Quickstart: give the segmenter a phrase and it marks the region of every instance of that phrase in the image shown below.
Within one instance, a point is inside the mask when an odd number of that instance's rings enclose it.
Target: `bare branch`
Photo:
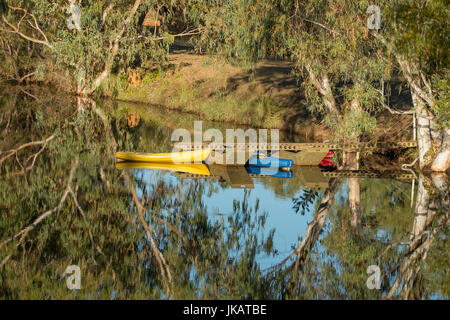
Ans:
[[[144,208],[136,193],[135,188],[127,174],[124,174],[124,177],[128,185],[130,190],[137,209],[139,218],[146,232],[148,238],[150,242],[153,252],[160,267],[161,275],[168,278],[169,282],[172,282],[170,270],[168,267],[164,257],[156,245],[153,238],[152,234],[155,231],[149,227],[147,223],[143,214]]]
[[[199,27],[186,32],[183,32],[178,34],[167,36],[154,38],[154,37],[149,39],[156,41],[161,40],[168,39],[171,37],[180,37],[189,36],[193,35],[200,34],[204,28],[205,27]],[[144,38],[144,36],[139,36],[139,38]]]
[[[23,82],[25,79],[37,74],[37,71],[32,71],[34,72],[31,72],[25,75],[18,80],[19,82]]]
[[[343,36],[342,34],[332,29],[331,29],[324,25],[318,22],[303,18],[302,18],[303,20],[313,24],[317,25],[326,30],[336,35]]]
[[[84,211],[79,204],[77,198],[76,194],[70,186],[68,186],[70,195],[72,196],[75,205],[81,215],[83,219],[86,223],[88,227],[88,234],[92,245],[96,250],[98,252],[103,256],[106,262],[111,269],[112,271],[113,276],[113,280],[117,278],[116,273],[114,269],[111,265],[108,259],[101,248],[95,243],[92,232],[89,226],[89,223],[87,219]],[[78,188],[78,184],[75,188],[76,191]]]
[[[308,225],[305,236],[298,247],[287,257],[280,263],[269,269],[275,270],[280,268],[290,260],[294,256],[296,256],[296,261],[289,268],[295,267],[297,268],[306,261],[309,252],[316,242],[328,218],[329,210],[334,199],[335,194],[340,184],[340,180],[335,178],[329,180],[329,185],[321,201],[316,215],[313,221],[310,223]]]
[[[44,220],[48,217],[55,212],[59,212],[67,197],[71,189],[70,184],[72,183],[73,177],[75,170],[78,165],[78,158],[72,166],[68,179],[66,187],[60,200],[57,206],[52,209],[47,211],[43,213],[37,218],[29,225],[13,236],[5,240],[0,244],[0,248],[11,241],[16,239],[21,237],[15,246],[17,248],[24,240],[27,235],[34,229]],[[8,255],[0,264],[0,268],[8,261],[11,255]]]
[[[390,108],[387,104],[383,103],[382,102],[383,107],[384,107],[392,114],[414,114],[416,113],[415,110],[403,111],[393,110],[395,109]]]
[[[385,299],[392,299],[398,290],[401,284],[404,283],[408,283],[409,281],[415,274],[419,270],[420,266],[417,266],[416,272],[410,269],[411,265],[416,262],[424,262],[431,247],[431,245],[439,231],[448,223],[448,214],[443,214],[439,219],[436,226],[430,231],[426,237],[423,237],[424,233],[420,234],[418,238],[422,239],[425,238],[425,240],[419,245],[413,246],[414,250],[409,250],[405,253],[404,258],[402,262],[395,281],[387,295]],[[402,290],[408,293],[407,287],[405,291],[405,284]]]
[[[41,29],[38,24],[36,17],[32,14],[27,12],[25,9],[16,7],[9,5],[10,9],[24,12],[24,14],[21,18],[16,26],[11,23],[6,17],[5,15],[2,15],[2,21],[12,29],[7,31],[15,33],[27,40],[36,43],[42,44],[48,47],[53,49],[53,46],[49,42],[47,37]],[[27,35],[20,31],[20,25],[23,20],[27,15],[31,17],[34,22],[34,26],[28,19],[27,21],[31,27],[39,32],[43,38],[43,40]]]
[[[113,6],[111,3],[104,11],[102,17],[101,25],[104,25],[106,21],[106,19],[110,11],[112,10]]]
[[[429,83],[426,79],[422,72],[415,63],[407,61],[407,59],[402,55],[394,50],[392,50],[401,68],[402,72],[408,83],[411,87],[423,101],[431,107],[435,104],[433,95]],[[392,45],[380,34],[377,32],[373,32],[373,35],[382,43],[388,48],[392,49]],[[426,92],[422,89],[418,80],[414,78],[414,75],[421,77],[422,80],[428,91]]]
[[[16,154],[17,154],[17,152],[23,149],[31,146],[40,145],[44,145],[44,149],[47,144],[50,141],[55,138],[55,136],[54,134],[44,140],[39,141],[35,141],[24,144],[15,149],[10,150],[1,152],[0,150],[0,154],[5,153],[7,155],[0,159],[0,165],[7,159],[12,156]],[[42,151],[43,150],[39,151],[37,155],[42,152]],[[34,165],[34,160],[33,163]]]
[[[41,101],[39,98],[29,92],[25,90],[21,87],[19,87],[20,91],[24,93],[32,98],[36,99],[37,101]]]

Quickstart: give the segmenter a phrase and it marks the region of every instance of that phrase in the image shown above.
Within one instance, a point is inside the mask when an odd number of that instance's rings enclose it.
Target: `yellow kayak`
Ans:
[[[115,164],[117,169],[153,169],[171,171],[181,172],[194,174],[205,175],[209,176],[210,172],[208,168],[205,164],[183,164],[161,163],[137,162],[119,162]]]
[[[212,150],[206,149],[200,149],[202,150],[188,151],[184,152],[162,153],[149,153],[127,152],[116,152],[116,158],[127,161],[146,162],[171,163],[199,163],[205,160],[209,155]]]

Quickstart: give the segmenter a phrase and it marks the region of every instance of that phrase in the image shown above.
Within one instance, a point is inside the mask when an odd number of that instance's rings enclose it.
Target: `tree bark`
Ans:
[[[296,269],[301,268],[306,260],[309,253],[319,238],[320,234],[323,229],[328,218],[329,210],[334,200],[334,197],[340,185],[340,179],[336,179],[332,178],[329,182],[328,188],[326,190],[318,208],[317,213],[314,219],[307,227],[305,238],[303,239],[301,243],[291,255],[283,261],[283,263],[288,260],[291,256],[296,255],[296,261],[290,266]]]
[[[328,76],[327,74],[323,75],[318,79],[314,71],[308,63],[305,68],[308,72],[311,81],[318,91],[322,97],[324,103],[329,112],[336,113],[338,112],[335,99],[330,85]]]
[[[433,218],[435,213],[432,207],[429,191],[425,187],[425,178],[423,174],[420,174],[418,181],[418,192],[416,202],[416,210],[415,210],[413,227],[411,235],[411,239],[410,250],[412,251],[417,246],[418,238],[424,231],[427,225],[427,221]]]
[[[401,261],[396,278],[386,297],[388,299],[392,299],[400,289],[399,294],[405,299],[418,298],[415,292],[415,288],[420,287],[422,271],[424,265],[429,251],[435,238],[439,237],[440,233],[448,223],[448,213],[446,209],[449,203],[447,177],[441,174],[436,174],[432,177],[435,188],[442,199],[440,204],[432,199],[426,187],[426,178],[422,173],[419,177],[418,188],[418,193],[413,227],[408,247]],[[438,208],[444,211],[442,215],[437,215]],[[438,221],[434,221],[437,217]]]
[[[360,184],[358,178],[349,178],[348,188],[349,196],[349,203],[351,215],[351,225],[358,234],[362,231],[361,217],[360,206]]]
[[[428,109],[424,101],[420,98],[416,92],[412,88],[411,92],[417,115],[417,137],[419,156],[419,163],[420,169],[431,169],[431,171],[440,172],[444,172],[448,170],[450,166],[450,128],[444,128],[440,130],[437,130],[437,124],[432,113]],[[438,147],[438,152],[433,159],[431,154],[426,155],[431,149],[434,142]]]
[[[433,171],[442,172],[447,171],[450,167],[450,133],[449,128],[445,128],[439,131],[437,128],[436,116],[428,109],[435,105],[435,97],[431,86],[431,82],[420,68],[419,65],[396,51],[393,47],[381,34],[374,32],[374,36],[379,40],[388,48],[392,50],[399,65],[402,73],[411,89],[411,93],[414,107],[417,117],[417,137],[419,153],[419,163],[420,169],[430,169]],[[439,150],[434,159],[426,157],[427,152],[430,151],[433,142],[437,143]]]
[[[450,128],[446,128],[442,130],[440,145],[438,153],[433,162],[431,168],[432,171],[440,172],[444,172],[448,170],[450,167]]]
[[[142,0],[136,0],[133,6],[130,10],[127,17],[124,22],[121,29],[118,33],[114,40],[110,45],[109,50],[109,55],[107,56],[103,71],[96,78],[91,86],[87,88],[79,89],[79,94],[87,95],[91,95],[108,77],[111,71],[113,64],[114,59],[119,49],[119,44],[128,26],[131,22],[138,9],[141,4]],[[109,6],[105,11],[109,10]]]
[[[360,187],[359,178],[349,178],[348,183],[348,190],[349,204],[351,216],[350,224],[353,229],[357,234],[361,235],[363,230],[362,225],[360,206]],[[345,170],[359,170],[359,157],[358,153],[354,152],[346,152],[345,161]]]
[[[421,170],[431,161],[428,159],[426,159],[426,155],[431,148],[432,137],[431,134],[431,123],[430,119],[431,115],[428,111],[427,107],[423,101],[417,94],[413,89],[411,89],[412,99],[416,110],[417,120],[417,137],[419,156],[419,165]]]

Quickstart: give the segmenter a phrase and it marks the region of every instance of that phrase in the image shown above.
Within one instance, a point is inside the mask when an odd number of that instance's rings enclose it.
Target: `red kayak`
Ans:
[[[322,161],[319,163],[319,167],[327,168],[328,169],[336,168],[337,166],[331,158],[335,153],[335,151],[329,151]]]

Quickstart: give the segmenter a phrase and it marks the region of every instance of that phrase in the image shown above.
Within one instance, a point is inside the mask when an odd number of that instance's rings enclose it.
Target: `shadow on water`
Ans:
[[[147,169],[116,169],[114,156],[115,150],[167,151],[170,145],[170,135],[179,114],[157,117],[157,111],[132,129],[127,124],[127,110],[114,105],[50,96],[43,101],[22,93],[13,92],[0,96],[0,126],[2,133],[0,160],[0,297],[4,299],[166,299],[226,299],[373,299],[448,298],[450,286],[447,270],[449,266],[448,208],[449,204],[447,176],[418,176],[411,196],[411,181],[382,178],[323,177],[319,184],[308,181],[306,171],[296,168],[291,179],[252,177],[253,189],[235,189],[222,179],[187,179],[167,170]],[[65,269],[70,265],[79,266],[81,273],[81,290],[67,289]],[[375,273],[367,272],[369,265],[379,269],[379,282]]]

